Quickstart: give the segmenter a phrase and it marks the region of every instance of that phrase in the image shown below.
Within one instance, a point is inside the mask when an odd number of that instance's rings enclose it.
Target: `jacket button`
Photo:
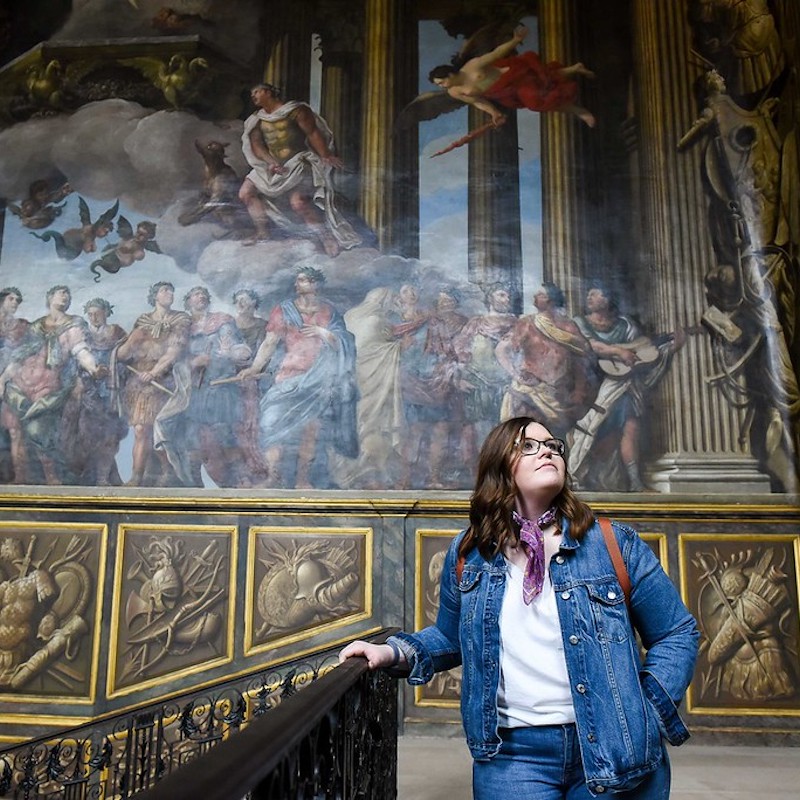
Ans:
[[[596,740],[596,738],[594,734],[593,733],[589,733],[587,737],[588,741],[591,742],[595,742]]]
[[[555,559],[558,564],[562,564],[565,562],[565,558],[561,555],[557,555]]]
[[[570,644],[574,645],[578,644],[579,640],[578,636],[574,635],[569,636],[569,640]]]
[[[584,684],[580,683],[576,685],[576,689],[579,693],[583,694],[586,692],[586,688]]]
[[[563,600],[567,600],[570,599],[570,593],[567,591],[565,591],[561,593],[561,597]]]
[[[608,599],[612,600],[616,599],[617,595],[615,591],[609,591],[607,594]]]
[[[598,794],[606,792],[605,791],[605,787],[603,786],[598,786],[596,787],[595,788],[595,792],[599,793]]]

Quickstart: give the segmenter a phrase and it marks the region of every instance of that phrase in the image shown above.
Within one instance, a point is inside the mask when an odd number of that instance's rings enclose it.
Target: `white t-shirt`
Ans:
[[[508,569],[507,582],[500,615],[501,673],[497,697],[500,727],[516,727],[573,723],[575,718],[554,592],[548,569],[545,574],[542,592],[527,606],[523,600],[523,569],[507,560]]]

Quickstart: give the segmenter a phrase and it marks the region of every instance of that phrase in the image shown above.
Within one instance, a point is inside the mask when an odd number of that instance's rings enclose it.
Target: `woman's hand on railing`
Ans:
[[[372,670],[406,665],[406,660],[404,654],[396,645],[384,644],[377,645],[360,640],[356,640],[344,647],[339,654],[339,662],[342,663],[346,660],[353,657],[363,657],[367,659],[368,666]]]

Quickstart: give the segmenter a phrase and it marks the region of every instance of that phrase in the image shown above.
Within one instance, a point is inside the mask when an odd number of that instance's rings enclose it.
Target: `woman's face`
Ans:
[[[566,465],[564,456],[559,454],[545,444],[539,444],[537,452],[533,453],[537,446],[537,442],[551,442],[555,439],[548,429],[539,423],[529,423],[520,435],[517,450],[519,454],[512,466],[512,475],[519,495],[534,501],[538,504],[548,505],[562,491],[566,478]]]

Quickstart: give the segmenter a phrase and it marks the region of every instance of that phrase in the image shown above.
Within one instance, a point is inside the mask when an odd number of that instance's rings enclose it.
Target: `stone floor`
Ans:
[[[673,772],[671,800],[750,800],[787,800],[800,797],[800,748],[702,745],[688,743],[682,747],[670,749]],[[398,800],[469,800],[471,796],[471,759],[463,739],[441,737],[404,735],[399,738]]]

